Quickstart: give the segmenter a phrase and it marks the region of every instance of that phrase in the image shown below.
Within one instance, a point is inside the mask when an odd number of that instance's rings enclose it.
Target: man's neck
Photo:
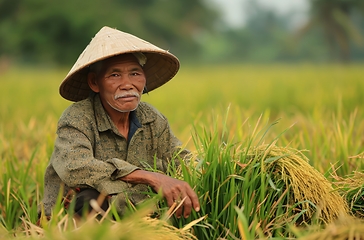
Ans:
[[[120,112],[114,109],[107,105],[108,106],[104,106],[105,109],[107,113],[110,117],[112,121],[118,130],[120,134],[122,134],[127,140],[128,136],[129,128],[130,124],[130,120],[129,115],[130,117],[130,112]]]

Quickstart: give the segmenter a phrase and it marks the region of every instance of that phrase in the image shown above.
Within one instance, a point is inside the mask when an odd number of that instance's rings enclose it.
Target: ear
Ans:
[[[96,73],[92,72],[89,72],[87,78],[88,84],[92,91],[96,92],[97,94],[100,91],[99,88],[97,81],[97,78]]]

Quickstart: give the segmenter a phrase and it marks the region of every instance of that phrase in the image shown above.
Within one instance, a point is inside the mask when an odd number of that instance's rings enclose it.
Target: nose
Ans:
[[[119,89],[124,90],[129,90],[133,88],[133,85],[131,80],[128,74],[122,74],[119,82]]]

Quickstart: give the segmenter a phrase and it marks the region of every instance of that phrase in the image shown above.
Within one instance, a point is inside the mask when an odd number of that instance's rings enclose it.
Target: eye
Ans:
[[[116,80],[120,78],[121,74],[117,73],[114,73],[110,74],[107,78],[111,80]]]
[[[139,72],[131,72],[130,75],[134,77],[142,76],[141,75],[141,73]]]

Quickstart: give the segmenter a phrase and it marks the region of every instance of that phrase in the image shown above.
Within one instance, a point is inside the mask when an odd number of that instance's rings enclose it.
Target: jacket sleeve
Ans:
[[[121,159],[110,159],[103,161],[94,158],[92,145],[90,139],[80,130],[74,127],[65,125],[58,128],[55,146],[51,159],[51,163],[56,172],[61,179],[68,187],[75,188],[93,188],[99,191],[108,194],[118,193],[127,187],[127,183],[115,179],[116,172],[119,176],[121,171],[126,175],[139,168]]]

